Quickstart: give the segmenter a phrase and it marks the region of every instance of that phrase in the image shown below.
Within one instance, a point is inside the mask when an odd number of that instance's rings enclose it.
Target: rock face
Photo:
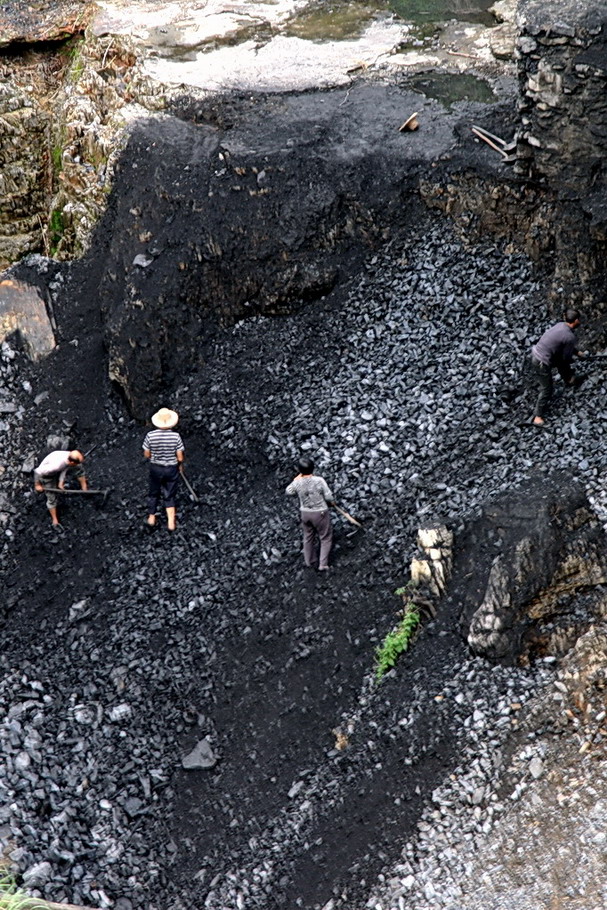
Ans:
[[[519,7],[520,32],[518,37],[521,122],[518,137],[518,173],[537,179],[545,179],[580,197],[603,177],[605,157],[607,153],[607,108],[605,101],[607,82],[607,8],[594,5],[582,5],[565,0],[547,5],[538,0],[523,0]]]
[[[115,187],[107,214],[97,229],[92,257],[102,270],[89,279],[89,264],[75,266],[102,307],[111,378],[121,387],[133,413],[143,418],[184,363],[195,370],[205,355],[205,346],[218,326],[227,326],[246,316],[285,314],[327,294],[341,275],[347,275],[361,253],[384,242],[397,224],[403,224],[414,211],[410,198],[420,170],[451,144],[454,115],[444,115],[437,104],[426,104],[424,118],[437,124],[437,135],[420,143],[416,134],[399,134],[402,113],[420,100],[414,92],[364,84],[351,89],[348,108],[343,108],[343,90],[324,93],[322,98],[256,96],[236,102],[227,110],[215,101],[183,105],[176,116],[158,115],[135,124],[115,177]]]
[[[34,95],[8,77],[0,76],[0,267],[4,267],[24,254],[40,247],[41,225],[45,223],[47,216],[49,164],[47,139],[49,120]]]
[[[601,586],[607,583],[604,533],[581,488],[563,475],[546,481],[539,477],[520,491],[487,507],[471,538],[487,553],[487,543],[498,551],[492,560],[486,581],[480,578],[471,585],[481,593],[480,602],[474,607],[474,597],[464,611],[462,619],[468,628],[467,640],[474,653],[493,659],[527,659],[531,656],[565,653],[591,620],[606,614],[607,600]]]
[[[606,69],[605,23],[607,19],[606,9],[563,0],[549,6],[536,0],[523,0],[518,7],[517,63],[519,86],[518,112],[502,122],[494,116],[488,120],[490,131],[515,144],[515,160],[507,165],[488,147],[484,155],[492,175],[467,166],[465,152],[471,152],[469,142],[458,159],[422,185],[422,193],[429,203],[450,212],[466,233],[490,231],[498,236],[510,238],[515,246],[524,248],[535,259],[553,263],[552,298],[558,315],[569,300],[596,313],[602,313],[607,255],[607,210],[605,206],[605,157],[607,140]]]
[[[40,0],[34,4],[28,5],[21,3],[7,3],[0,8],[0,48],[15,43],[31,43],[56,41],[82,31],[94,6],[91,0]]]
[[[55,348],[55,341],[53,328],[44,303],[36,289],[18,281],[7,279],[0,281],[0,341],[4,341],[11,334],[18,333],[28,355],[33,360],[38,360]]]

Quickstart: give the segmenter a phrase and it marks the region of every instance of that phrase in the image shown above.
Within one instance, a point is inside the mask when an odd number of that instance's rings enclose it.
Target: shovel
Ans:
[[[359,522],[351,515],[346,511],[341,508],[335,503],[333,503],[333,507],[347,520],[354,525],[362,529],[363,525]]]
[[[180,472],[184,481],[189,492],[189,496],[191,501],[197,503],[201,500],[192,487],[185,474],[183,470]]]

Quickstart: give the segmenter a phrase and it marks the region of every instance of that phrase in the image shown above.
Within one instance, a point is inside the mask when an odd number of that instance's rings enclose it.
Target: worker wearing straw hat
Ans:
[[[180,435],[174,428],[178,422],[178,413],[167,408],[162,408],[150,418],[155,429],[148,432],[143,443],[144,456],[150,460],[148,507],[148,514],[145,524],[150,530],[156,527],[156,514],[162,497],[167,515],[168,531],[174,531],[176,524],[176,497],[180,467],[184,458],[184,446]]]

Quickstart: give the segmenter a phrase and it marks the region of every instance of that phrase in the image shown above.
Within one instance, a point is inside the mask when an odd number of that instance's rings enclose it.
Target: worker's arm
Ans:
[[[184,461],[184,451],[182,450],[177,450],[176,455],[178,463],[178,470],[182,472]]]
[[[151,450],[144,448],[143,451],[144,457],[148,459],[151,457]]]
[[[327,503],[330,507],[334,505],[334,497],[332,492],[327,483],[323,478],[322,487],[323,495]]]
[[[294,495],[297,493],[297,489],[295,485],[298,480],[302,478],[303,475],[301,473],[297,475],[289,486],[288,485],[285,491],[287,495]]]

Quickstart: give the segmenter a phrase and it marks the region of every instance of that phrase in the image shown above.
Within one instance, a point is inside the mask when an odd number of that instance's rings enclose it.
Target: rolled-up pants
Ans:
[[[164,508],[176,507],[176,496],[179,479],[179,472],[178,465],[170,465],[170,466],[151,463],[150,465],[148,499],[148,511],[150,515],[155,514],[159,505],[161,497],[164,499]]]
[[[55,491],[58,487],[62,472],[58,472],[46,475],[40,475],[34,472],[34,481],[42,484],[45,490],[46,496],[46,503],[49,510],[57,508],[59,495]],[[84,475],[84,468],[79,464],[77,465],[71,465],[67,473],[81,479]]]
[[[316,538],[318,538],[320,546],[319,559],[319,569],[328,568],[328,559],[332,543],[332,527],[329,509],[322,511],[315,511],[301,510],[301,515],[303,534],[304,559],[306,566],[312,566],[315,560]]]

